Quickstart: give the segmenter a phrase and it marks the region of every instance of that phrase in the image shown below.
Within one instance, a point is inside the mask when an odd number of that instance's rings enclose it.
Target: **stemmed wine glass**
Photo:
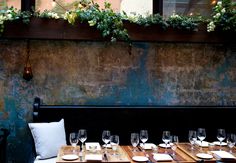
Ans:
[[[232,153],[232,149],[235,145],[236,141],[236,135],[231,133],[227,135],[227,144],[230,149],[230,151],[228,152]]]
[[[167,153],[167,149],[168,143],[169,143],[171,138],[170,133],[170,131],[163,131],[162,138],[162,139],[165,144],[165,153]]]
[[[84,143],[87,139],[87,131],[84,129],[80,129],[78,133],[79,140],[81,141],[82,145],[82,151],[84,151]]]
[[[143,145],[143,150],[145,147],[145,142],[147,142],[148,138],[148,131],[146,130],[141,130],[140,133],[140,140],[142,141]]]
[[[114,151],[113,155],[116,155],[116,151],[119,144],[119,136],[117,135],[111,135],[110,138],[110,143],[113,151]]]
[[[188,134],[189,141],[191,145],[191,150],[195,149],[194,148],[194,144],[196,143],[197,139],[197,132],[193,130],[189,130],[189,136]]]
[[[109,130],[103,130],[102,135],[102,139],[105,144],[105,153],[107,150],[107,146],[110,141],[110,137],[111,135]]]
[[[197,136],[201,143],[200,145],[201,147],[201,152],[202,150],[202,146],[203,144],[202,143],[205,138],[206,138],[206,133],[205,128],[198,128],[197,132]]]
[[[139,134],[137,133],[131,133],[131,143],[134,148],[133,147],[133,152],[136,152],[137,151],[136,148],[139,143]]]
[[[70,143],[73,148],[73,154],[75,151],[76,145],[77,145],[79,140],[78,139],[78,133],[74,132],[72,132],[71,134],[70,132],[69,139]]]
[[[221,147],[222,141],[226,138],[226,134],[225,129],[218,129],[217,132],[217,139],[219,140],[220,144],[220,149],[221,151]]]

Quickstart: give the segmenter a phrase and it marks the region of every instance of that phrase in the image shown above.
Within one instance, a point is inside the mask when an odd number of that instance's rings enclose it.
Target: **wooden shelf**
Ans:
[[[48,19],[38,18],[31,18],[30,24],[24,24],[20,20],[12,22],[7,22],[5,25],[5,30],[1,38],[10,39],[49,39],[64,40],[99,41],[105,41],[110,39],[103,39],[100,33],[95,27],[91,27],[86,23],[77,23],[74,25],[68,24],[68,22],[63,20]],[[137,41],[173,42],[188,42],[199,43],[197,42],[206,43],[230,43],[235,42],[234,37],[236,33],[230,34],[212,32],[210,33],[206,32],[206,25],[202,25],[197,32],[195,31],[188,31],[180,30],[169,28],[165,30],[160,28],[161,27],[157,25],[153,25],[148,27],[141,26],[127,22],[123,23],[129,34],[132,41]]]

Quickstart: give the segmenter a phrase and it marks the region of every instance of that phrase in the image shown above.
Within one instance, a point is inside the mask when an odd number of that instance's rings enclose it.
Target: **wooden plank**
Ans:
[[[167,152],[173,159],[173,161],[165,161],[165,163],[170,163],[174,161],[174,162],[183,163],[193,163],[195,162],[192,158],[187,155],[182,151],[177,148],[176,153],[175,155],[172,155],[172,151],[169,147],[167,150]],[[157,162],[153,157],[153,151],[151,150],[146,150],[144,151],[140,150],[136,152],[134,152],[132,151],[133,147],[131,146],[122,146],[122,147],[126,152],[131,160],[132,160],[133,155],[134,156],[145,156],[149,157],[150,161],[154,163],[158,163]],[[165,153],[165,149],[160,147],[158,147],[158,151],[156,152],[161,153]]]
[[[197,161],[197,162],[202,160],[202,159],[197,157],[196,154],[199,153],[205,153],[213,155],[211,152],[212,151],[216,151],[220,150],[220,147],[216,145],[214,145],[207,147],[202,147],[202,148],[198,146],[195,145],[193,150],[192,148],[191,150],[191,145],[188,143],[179,143],[179,149],[181,150],[192,158],[196,161]],[[214,157],[211,159],[204,159],[204,162],[209,163],[213,163],[217,161],[219,161]],[[228,147],[227,146],[223,146],[222,145],[221,150],[225,151],[229,151]],[[232,155],[236,156],[236,152],[235,148],[231,151],[233,151]],[[231,160],[228,162],[236,162],[236,160]]]
[[[125,152],[121,146],[118,146],[117,150],[114,154],[114,152],[112,149],[108,148],[107,151],[106,156],[107,154],[107,161],[104,157],[104,154],[105,150],[103,147],[102,150],[94,151],[86,151],[82,152],[82,160],[79,158],[75,160],[69,162],[72,162],[79,163],[83,162],[87,162],[85,159],[85,155],[88,154],[102,154],[103,156],[103,160],[99,162],[114,163],[129,163],[131,162],[129,158],[128,157],[127,153]],[[71,154],[73,153],[79,156],[80,149],[77,145],[76,149],[71,146],[62,146],[59,151],[57,158],[56,163],[67,163],[68,161],[63,160],[62,157],[63,155],[67,154]]]

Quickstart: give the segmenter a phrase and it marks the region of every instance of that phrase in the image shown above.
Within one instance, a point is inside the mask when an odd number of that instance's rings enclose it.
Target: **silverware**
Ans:
[[[104,153],[103,157],[104,155],[104,160],[107,161],[108,161],[108,158],[106,153]]]

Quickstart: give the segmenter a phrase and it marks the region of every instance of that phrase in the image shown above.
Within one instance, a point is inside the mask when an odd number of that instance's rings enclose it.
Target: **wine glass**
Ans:
[[[119,136],[117,135],[111,135],[110,138],[110,143],[113,151],[114,151],[113,155],[116,155],[116,151],[118,147],[119,143]]]
[[[74,132],[72,132],[71,134],[70,132],[69,139],[70,143],[72,147],[76,147],[76,145],[77,145],[79,140],[78,139],[78,133]]]
[[[170,135],[170,131],[163,131],[162,138],[162,139],[165,144],[165,153],[167,153],[167,146],[170,141],[171,137]]]
[[[197,135],[197,136],[201,143],[201,147],[202,145],[203,140],[206,138],[206,133],[205,128],[198,128]]]
[[[197,139],[197,132],[193,130],[189,130],[189,136],[188,134],[189,141],[191,145],[191,150],[195,149],[194,148],[194,144],[196,143]]]
[[[235,145],[236,141],[236,135],[231,133],[227,135],[227,144],[230,149],[230,151],[228,152],[232,153],[232,149]]]
[[[140,140],[142,141],[143,145],[143,150],[145,147],[145,142],[147,142],[148,138],[148,131],[146,130],[141,130],[140,133]]]
[[[226,134],[225,129],[218,129],[217,132],[217,139],[219,140],[220,144],[220,149],[221,151],[221,147],[222,141],[226,138]]]
[[[133,147],[133,152],[136,152],[137,151],[136,148],[139,143],[139,134],[137,133],[131,133],[131,143],[134,148]]]
[[[102,135],[102,139],[105,144],[105,153],[107,150],[107,146],[110,141],[110,137],[111,135],[109,130],[103,130]]]
[[[71,134],[70,132],[69,139],[70,143],[73,148],[73,154],[75,151],[76,145],[77,145],[79,140],[78,139],[78,133],[74,132],[72,132]]]
[[[174,135],[172,136],[171,137],[170,142],[172,143],[171,148],[173,152],[172,155],[175,156],[175,152],[177,148],[177,146],[179,142],[178,136]]]
[[[83,148],[84,150],[83,146],[84,148],[84,143],[87,139],[87,131],[84,129],[80,129],[78,133],[79,140],[81,141],[82,145],[82,151],[84,151]]]

